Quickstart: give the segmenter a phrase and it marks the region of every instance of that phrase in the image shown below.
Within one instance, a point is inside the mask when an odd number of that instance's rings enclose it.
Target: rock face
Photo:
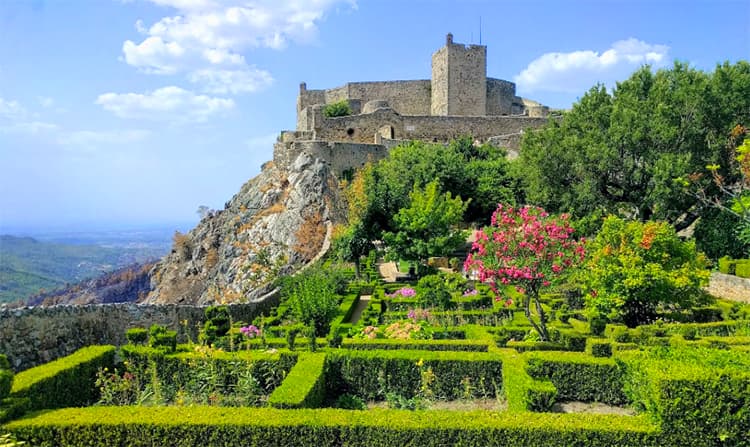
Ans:
[[[172,252],[157,264],[151,272],[151,292],[139,302],[150,304],[213,304],[257,301],[273,289],[273,281],[280,275],[294,271],[310,261],[327,248],[332,226],[345,218],[345,212],[338,188],[338,181],[331,173],[327,163],[304,152],[287,168],[279,168],[268,162],[259,175],[246,183],[226,205],[224,210],[209,213],[195,228],[185,235],[176,234]]]

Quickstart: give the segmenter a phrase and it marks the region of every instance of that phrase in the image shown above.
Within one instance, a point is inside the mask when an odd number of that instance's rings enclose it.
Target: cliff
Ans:
[[[224,210],[209,213],[194,229],[184,235],[176,234],[172,251],[151,270],[151,292],[138,302],[148,304],[207,304],[257,301],[273,289],[273,281],[280,275],[291,273],[312,260],[327,248],[333,224],[344,221],[345,213],[339,193],[338,182],[331,172],[328,164],[303,152],[287,167],[279,167],[267,162],[260,174],[243,185],[241,189],[226,205]]]

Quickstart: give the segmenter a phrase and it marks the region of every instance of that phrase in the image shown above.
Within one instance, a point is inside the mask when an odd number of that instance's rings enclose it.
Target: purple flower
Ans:
[[[478,294],[478,291],[475,289],[470,289],[465,291],[464,290],[463,296],[466,297],[470,296],[474,296]]]
[[[256,337],[260,335],[260,330],[254,325],[248,325],[250,326],[245,326],[240,328],[240,332],[244,335],[251,339]]]

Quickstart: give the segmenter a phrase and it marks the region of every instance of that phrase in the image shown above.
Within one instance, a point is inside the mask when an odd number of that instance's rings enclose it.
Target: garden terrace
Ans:
[[[586,320],[577,297],[559,292],[540,297],[550,320],[550,341],[539,341],[520,307],[496,302],[487,286],[458,282],[446,310],[424,307],[418,292],[411,296],[415,284],[358,283],[349,276],[348,284],[337,293],[328,336],[311,334],[295,320],[294,302],[285,299],[267,316],[257,318],[254,325],[234,321],[218,307],[209,311],[201,342],[173,346],[175,334],[155,328],[129,334],[131,342],[118,348],[94,346],[16,375],[11,394],[0,405],[1,428],[33,446],[257,445],[364,445],[573,446],[750,446],[745,434],[750,430],[750,325],[746,308],[719,301],[707,309],[683,315],[683,320],[720,321],[660,323],[633,328],[610,323],[593,334],[593,322]],[[559,413],[568,401],[588,409],[600,404],[615,414]],[[352,321],[354,308],[364,295],[371,297],[359,320]],[[204,332],[210,332],[213,344],[208,346]]]

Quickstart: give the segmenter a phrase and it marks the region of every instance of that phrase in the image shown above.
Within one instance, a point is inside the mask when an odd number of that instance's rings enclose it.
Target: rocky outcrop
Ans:
[[[151,272],[152,291],[141,302],[151,304],[208,304],[258,301],[273,288],[274,280],[280,275],[291,273],[309,262],[326,247],[333,224],[343,221],[345,216],[337,182],[327,163],[303,151],[288,167],[277,167],[267,162],[258,176],[247,182],[222,210],[209,213],[195,228],[185,235],[176,234],[173,249]]]

